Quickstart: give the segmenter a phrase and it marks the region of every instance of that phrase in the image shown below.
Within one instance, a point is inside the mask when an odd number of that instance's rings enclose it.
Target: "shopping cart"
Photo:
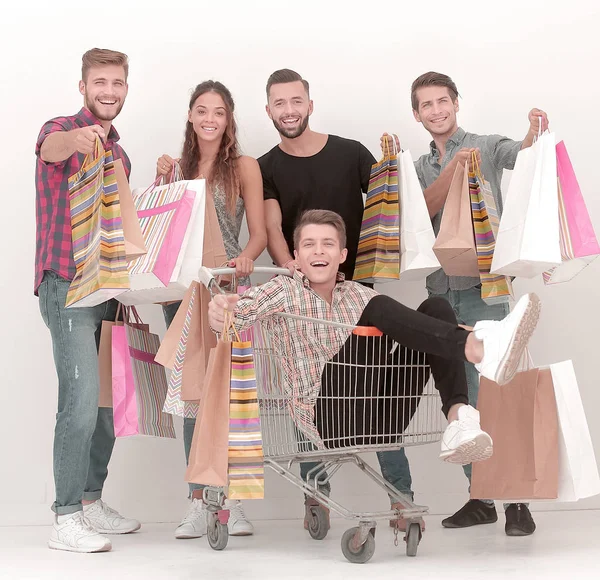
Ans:
[[[324,539],[328,532],[328,509],[357,524],[344,533],[341,542],[342,552],[350,562],[364,563],[374,554],[376,521],[402,517],[407,521],[406,555],[415,556],[422,536],[420,520],[428,511],[427,507],[418,505],[394,487],[359,456],[366,452],[387,451],[439,441],[444,429],[439,395],[433,384],[425,355],[402,347],[374,328],[353,326],[283,313],[257,323],[253,329],[253,346],[265,465],[315,500],[307,504],[308,530],[313,539]],[[357,512],[344,507],[325,492],[329,480],[346,464],[353,464],[389,495],[393,503],[402,504],[402,509],[375,512]],[[209,509],[208,540],[213,549],[223,549],[227,543],[227,520],[223,513],[224,491],[206,487],[204,497]],[[214,276],[232,274],[235,269],[225,268],[209,270],[202,267],[199,277],[212,294],[222,291]],[[304,372],[316,377],[317,392],[304,393],[296,388],[297,379]],[[295,474],[295,463],[315,462],[304,479]],[[289,274],[287,270],[256,267],[255,272]]]

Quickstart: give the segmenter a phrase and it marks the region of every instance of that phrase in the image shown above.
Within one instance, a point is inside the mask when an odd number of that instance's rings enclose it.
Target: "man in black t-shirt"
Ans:
[[[269,252],[274,262],[293,271],[295,267],[293,256],[293,234],[298,218],[307,209],[324,209],[336,212],[344,218],[347,232],[347,258],[339,269],[351,281],[354,270],[364,206],[363,193],[367,192],[371,168],[376,161],[370,152],[357,141],[311,131],[308,120],[313,110],[313,103],[310,99],[308,82],[293,70],[283,69],[272,73],[267,82],[267,113],[280,135],[281,142],[258,160],[262,172]],[[300,476],[305,480],[316,480],[319,490],[329,496],[329,482],[319,483],[328,477],[321,464],[314,462],[300,463]],[[314,523],[319,502],[309,497],[305,497],[305,528]]]
[[[288,69],[275,71],[270,77],[267,84],[267,113],[281,137],[281,142],[258,160],[262,172],[268,240],[268,250],[274,262],[282,266],[293,266],[293,233],[297,219],[307,209],[324,209],[334,211],[342,216],[346,224],[348,258],[339,268],[348,280],[352,279],[355,263],[364,206],[363,193],[367,192],[371,168],[376,161],[372,154],[359,142],[341,137],[314,132],[309,128],[309,118],[313,110],[313,103],[310,99],[308,82],[297,73]]]

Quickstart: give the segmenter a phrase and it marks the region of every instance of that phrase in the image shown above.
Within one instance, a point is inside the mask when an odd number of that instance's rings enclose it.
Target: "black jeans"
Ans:
[[[362,445],[382,445],[394,442],[405,430],[417,409],[424,388],[431,372],[442,401],[442,409],[446,417],[450,408],[457,403],[468,404],[468,391],[464,364],[465,358],[464,352],[468,331],[458,327],[455,315],[449,303],[442,298],[434,297],[428,299],[415,311],[386,296],[380,295],[373,298],[366,307],[357,325],[376,327],[385,335],[381,338],[352,335],[324,370],[320,392],[316,407],[315,422],[326,447],[333,448]],[[404,348],[392,349],[393,340]]]

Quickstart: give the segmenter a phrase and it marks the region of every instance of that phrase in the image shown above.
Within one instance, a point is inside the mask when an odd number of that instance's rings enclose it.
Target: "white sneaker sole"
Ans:
[[[103,535],[122,535],[126,534],[133,533],[141,529],[141,525],[139,522],[136,527],[129,528],[121,530],[107,529],[100,529],[94,525],[94,529],[99,533]]]
[[[198,532],[192,533],[179,533],[175,532],[175,538],[178,539],[195,539],[202,538],[205,534],[206,536],[206,532],[202,533]]]
[[[455,464],[466,465],[475,462],[487,460],[493,455],[493,443],[489,434],[482,432],[473,439],[465,442],[456,448],[452,450],[443,451],[439,457],[446,462]]]
[[[67,551],[79,553],[95,553],[106,552],[111,551],[112,547],[112,543],[105,544],[102,548],[79,547],[74,547],[55,540],[48,540],[48,547],[51,549],[61,551]]]
[[[523,353],[537,325],[539,319],[541,308],[541,304],[537,295],[533,293],[529,295],[529,300],[525,310],[512,338],[506,353],[496,372],[495,381],[498,385],[504,385],[511,381],[518,372]]]
[[[235,532],[229,531],[229,536],[234,536],[238,537],[245,536],[252,536],[254,533],[254,531],[241,531]]]

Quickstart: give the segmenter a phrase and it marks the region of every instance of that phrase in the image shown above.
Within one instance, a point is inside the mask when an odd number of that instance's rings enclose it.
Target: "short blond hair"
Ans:
[[[84,53],[82,60],[82,80],[86,82],[89,71],[92,67],[95,67],[109,65],[121,66],[124,68],[125,80],[127,80],[129,68],[128,57],[127,55],[121,52],[105,49],[93,48]]]

